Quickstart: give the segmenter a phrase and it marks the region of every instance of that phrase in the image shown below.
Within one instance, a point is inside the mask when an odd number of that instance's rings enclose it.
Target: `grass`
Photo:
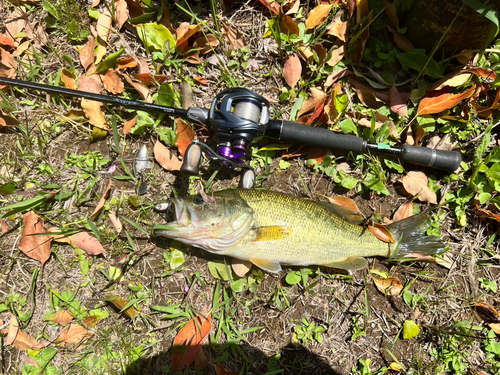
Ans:
[[[182,373],[212,373],[218,363],[236,373],[331,373],[380,374],[396,371],[407,374],[500,372],[500,343],[490,324],[496,319],[481,319],[476,303],[485,302],[498,310],[498,231],[500,150],[496,127],[499,119],[482,117],[469,108],[469,117],[462,117],[464,107],[455,106],[432,116],[415,116],[424,89],[437,80],[432,70],[435,64],[440,72],[451,71],[436,55],[426,57],[422,66],[405,66],[403,53],[383,32],[386,20],[382,8],[375,9],[362,61],[368,68],[358,68],[350,57],[367,24],[349,23],[351,38],[346,56],[334,67],[326,63],[340,43],[327,32],[341,8],[334,7],[325,21],[306,31],[305,21],[315,5],[309,4],[291,16],[300,31],[298,36],[283,30],[283,18],[258,5],[209,2],[207,9],[181,1],[175,7],[143,0],[144,13],[129,21],[137,25],[161,21],[167,6],[171,14],[157,34],[146,30],[141,39],[127,23],[120,31],[113,22],[106,52],[98,65],[104,74],[108,63],[113,69],[122,46],[122,57],[143,57],[150,72],[168,77],[166,82],[146,86],[156,104],[181,107],[180,81],[190,82],[198,106],[208,109],[214,94],[223,88],[243,86],[264,94],[271,102],[273,116],[307,122],[312,113],[298,114],[316,87],[329,97],[327,115],[310,123],[395,146],[408,135],[408,121],[413,118],[413,135],[425,130],[424,143],[434,136],[451,135],[464,155],[462,170],[449,174],[422,168],[429,180],[428,187],[445,200],[434,212],[430,233],[444,236],[453,264],[447,268],[430,262],[390,263],[382,259],[370,259],[370,268],[379,274],[398,278],[404,287],[398,297],[380,293],[362,271],[344,275],[326,267],[285,268],[277,277],[255,268],[242,278],[232,272],[229,258],[218,257],[180,243],[151,237],[151,227],[165,222],[153,208],[157,202],[203,190],[208,194],[237,184],[235,172],[203,162],[201,176],[190,177],[163,169],[155,162],[141,177],[148,187],[146,195],[137,195],[138,178],[134,173],[134,155],[144,143],[151,154],[157,140],[175,152],[180,143],[175,122],[165,116],[113,107],[102,107],[109,128],[103,133],[90,124],[78,100],[11,88],[1,93],[0,108],[19,122],[0,137],[0,213],[7,230],[0,238],[0,317],[7,334],[12,315],[16,317],[20,328],[38,342],[52,341],[46,347],[27,350],[3,343],[0,359],[1,373],[12,374],[159,374],[172,372],[172,343],[180,328],[197,315],[210,313],[213,327],[203,348],[210,364],[202,370],[192,365]],[[257,186],[317,200],[319,196],[346,195],[354,199],[364,214],[382,223],[407,199],[398,180],[414,167],[373,155],[339,155],[284,157],[300,148],[268,141],[253,145],[249,163],[257,172]],[[14,40],[31,44],[18,58],[17,78],[61,85],[63,68],[77,77],[85,75],[78,52],[88,41],[107,5],[91,8],[76,1],[25,4],[27,21],[44,29],[49,41],[40,43],[21,30]],[[52,243],[50,260],[43,267],[18,249],[23,227],[23,213],[35,211],[49,228],[54,227],[69,236],[80,232],[89,233],[103,245],[107,254],[95,256],[65,242]],[[403,81],[414,82],[397,87],[411,93],[407,118],[393,112],[385,102],[378,108],[368,108],[349,82],[354,76],[379,92]],[[193,39],[213,33],[219,44],[211,46],[196,65],[168,40],[175,40],[167,21],[176,29],[182,22],[202,24],[200,33],[187,42],[194,51]],[[69,344],[54,340],[68,324],[51,319],[58,311],[69,311],[75,323],[91,332],[91,337],[73,335]],[[499,88],[498,80],[477,76],[458,86],[459,93],[477,83],[491,86],[477,97],[474,105],[489,106]],[[285,57],[294,54],[300,55],[302,74],[294,88],[286,85],[282,74]],[[233,49],[222,31],[222,21],[231,23],[246,35],[246,47]],[[494,46],[475,65],[500,75],[499,52]],[[346,67],[357,71],[327,88],[328,77]],[[404,323],[413,320],[421,329],[416,338],[403,339]],[[137,90],[126,82],[122,98],[142,99]],[[100,211],[93,214],[111,179],[112,188]],[[425,211],[431,206],[413,197],[415,212]],[[3,21],[18,8],[7,3],[1,15]],[[137,124],[125,135],[123,124],[134,117]],[[198,138],[208,138],[207,129],[197,129]],[[138,73],[131,68],[119,70],[121,75]],[[118,19],[118,3],[108,9]],[[199,84],[195,77],[206,78],[208,85]]]

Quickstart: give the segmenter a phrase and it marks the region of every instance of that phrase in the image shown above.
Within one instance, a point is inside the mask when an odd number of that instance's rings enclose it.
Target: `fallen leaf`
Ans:
[[[100,321],[104,319],[104,317],[103,316],[95,315],[91,315],[85,318],[84,318],[83,322],[86,326],[90,328],[96,326]]]
[[[59,310],[44,319],[46,321],[50,321],[63,325],[69,324],[74,318],[74,315],[69,312],[70,311],[64,310]]]
[[[138,65],[137,61],[132,57],[127,57],[129,58],[125,58],[119,59],[117,61],[117,66],[116,64],[117,69],[121,69],[132,68],[139,66]]]
[[[444,78],[436,82],[439,84],[434,87],[434,85],[431,85],[432,89],[428,91],[432,91],[437,90],[435,91],[441,90],[446,87],[459,87],[466,83],[470,78],[472,74],[466,73],[465,74],[461,74],[455,75],[452,77]]]
[[[73,73],[66,69],[62,69],[61,74],[61,79],[63,82],[65,87],[71,89],[76,90],[77,87],[75,77]]]
[[[179,171],[183,163],[166,147],[159,141],[157,140],[154,147],[154,155],[156,160],[161,166],[167,170],[172,171]]]
[[[130,120],[124,123],[123,131],[124,135],[127,135],[130,131],[136,124],[136,120],[135,117]]]
[[[246,46],[246,42],[244,36],[239,30],[239,29],[230,24],[226,23],[227,22],[222,21],[223,29],[229,43],[233,48],[238,49],[242,48]]]
[[[295,0],[292,6],[287,10],[285,14],[287,15],[290,14],[295,14],[299,11],[300,5],[300,0]]]
[[[40,367],[36,361],[35,359],[28,355],[23,355],[23,361],[26,365],[27,364],[34,366],[36,368],[40,368]]]
[[[1,225],[2,234],[8,233],[9,229],[5,221],[6,220],[1,219],[0,221]]]
[[[368,225],[369,230],[380,240],[384,242],[391,243],[395,243],[395,241],[392,235],[383,225],[379,224],[375,224],[372,226],[373,225]]]
[[[111,177],[109,177],[109,181],[107,187],[104,192],[100,199],[100,200],[94,211],[90,216],[92,218],[94,218],[98,216],[104,206],[105,203],[108,198],[112,183]]]
[[[10,315],[11,317],[7,336],[5,339],[5,345],[12,345],[14,342],[19,331],[19,325],[16,316],[11,313]]]
[[[205,339],[211,331],[211,317],[209,313],[207,317],[199,316],[189,321],[178,333],[174,340],[172,350],[172,370],[175,372],[188,366],[194,361]]]
[[[360,101],[366,106],[370,108],[377,109],[389,102],[389,97],[387,93],[380,92],[374,89],[370,86],[357,80],[351,74],[349,77],[349,81],[353,89],[356,93]]]
[[[203,77],[199,76],[195,76],[194,78],[193,76],[193,80],[201,84],[206,85],[208,84],[207,80]]]
[[[314,159],[317,163],[321,163],[326,155],[328,151],[329,150],[322,148],[313,146],[309,146],[311,147],[308,147],[307,156],[308,159]]]
[[[77,350],[81,345],[84,342],[94,335],[94,333],[88,330],[82,326],[76,323],[72,323],[61,331],[56,340],[56,344],[57,343],[64,347],[72,346]]]
[[[464,92],[460,94],[455,94],[447,93],[439,94],[439,92],[433,92],[431,93],[420,101],[417,112],[417,116],[428,114],[435,114],[454,107],[461,101],[468,98],[473,95],[476,87],[472,87]]]
[[[185,151],[194,139],[196,134],[188,122],[178,118],[176,120],[176,134],[179,135],[177,140],[177,144],[179,152],[183,157],[184,155]]]
[[[11,37],[4,34],[0,34],[0,45],[2,45],[6,47],[14,48],[18,45],[16,43]]]
[[[263,0],[259,0],[263,5],[273,13],[277,15],[278,13],[279,15],[280,7],[280,6],[277,1]]]
[[[330,59],[326,62],[329,66],[334,67],[342,60],[345,55],[345,47],[343,44],[336,49],[332,51]]]
[[[399,133],[395,125],[392,120],[388,117],[378,112],[374,112],[375,114],[375,129],[378,130],[386,123],[390,131],[389,136],[394,139],[399,140]],[[371,118],[365,117],[361,114],[355,113],[363,117],[357,119],[353,118],[353,120],[357,125],[366,127],[371,129],[372,123]]]
[[[137,82],[133,81],[131,77],[127,74],[123,75],[127,81],[130,85],[134,87],[134,89],[138,92],[142,99],[148,102],[149,103],[153,103],[152,97],[150,92],[148,88],[143,84],[141,82]]]
[[[27,23],[26,18],[26,13],[24,7],[16,7],[13,11],[5,21],[5,26],[10,37],[14,39],[14,37],[22,31],[23,31]]]
[[[69,237],[74,246],[84,251],[90,255],[95,255],[102,254],[106,252],[100,243],[98,239],[92,236],[86,232],[80,232]]]
[[[378,290],[383,293],[387,295],[396,296],[402,291],[403,287],[398,278],[373,278],[373,280]]]
[[[491,323],[487,325],[495,332],[495,333],[500,335],[500,323]]]
[[[407,117],[407,106],[405,102],[403,100],[396,86],[392,86],[390,90],[389,91],[389,104],[392,111],[405,117]]]
[[[406,191],[410,194],[414,196],[418,196],[418,199],[423,202],[427,202],[433,204],[437,204],[437,198],[436,193],[431,190],[428,186],[428,179],[426,175],[422,172],[418,171],[410,171],[404,176],[400,179]]]
[[[16,69],[18,65],[17,60],[7,51],[2,48],[0,48],[0,63],[6,67]]]
[[[473,67],[462,71],[466,73],[471,73],[479,76],[483,78],[488,79],[495,80],[497,77],[497,75],[492,69],[479,67]]]
[[[144,5],[143,1],[139,0],[126,0],[129,9],[130,15],[130,17],[135,18],[140,16],[145,13],[144,12]]]
[[[97,29],[97,35],[106,43],[108,39],[108,36],[111,30],[112,18],[108,8],[105,8],[105,9],[101,14],[97,22],[96,31]]]
[[[283,70],[284,77],[287,84],[292,88],[296,85],[300,78],[302,73],[302,66],[299,58],[296,54],[292,54],[286,58]]]
[[[280,32],[289,35],[295,35],[299,36],[300,35],[300,31],[298,26],[293,19],[289,16],[285,15],[281,15],[280,18]]]
[[[318,88],[312,87],[310,89],[311,96],[303,102],[302,106],[298,113],[297,112],[297,117],[299,117],[303,114],[309,112],[315,108],[317,104],[325,100],[328,96],[324,91]]]
[[[196,357],[194,362],[197,369],[202,369],[206,368],[209,362],[204,350],[203,347],[201,347]]]
[[[6,114],[0,109],[0,126],[4,127],[8,127],[16,125],[20,124],[19,123],[16,119]]]
[[[490,304],[486,302],[479,302],[474,305],[478,314],[484,321],[489,322],[497,323],[500,322],[500,313]]]
[[[219,41],[215,35],[213,34],[208,34],[196,39],[193,44],[193,49],[198,49],[198,53],[203,55],[213,50],[213,48],[217,47],[219,45]]]
[[[108,295],[107,297],[106,295],[106,300],[112,304],[122,313],[123,313],[132,319],[138,314],[140,314],[140,312],[133,306],[128,307],[126,310],[124,310],[127,306],[129,303],[128,301],[120,297],[113,295]]]
[[[335,21],[332,24],[330,28],[327,33],[329,35],[333,35],[340,39],[341,41],[345,43],[347,39],[348,21],[344,21],[344,23],[340,18]]]
[[[250,262],[234,258],[233,257],[231,265],[233,270],[238,277],[243,277],[249,272],[252,267],[252,263]]]
[[[106,122],[106,119],[99,103],[100,102],[90,101],[83,98],[81,100],[81,106],[85,113],[85,114],[89,121],[89,123],[101,129],[108,130],[109,128]]]
[[[222,364],[218,363],[213,365],[217,375],[237,375],[240,373],[237,371],[228,371]]]
[[[28,40],[19,45],[16,49],[12,54],[12,57],[16,57],[21,55],[27,50],[31,43],[32,42]]]
[[[123,93],[124,89],[124,85],[123,82],[120,77],[116,72],[114,69],[108,69],[102,80],[105,88],[108,91],[114,94],[118,94]]]
[[[400,206],[394,215],[393,220],[395,222],[403,220],[411,216],[413,216],[413,203],[411,202],[407,202]]]
[[[113,212],[109,212],[108,215],[108,217],[110,220],[118,235],[119,234],[120,234],[122,230],[123,227],[121,222],[117,215]]]
[[[23,330],[19,329],[12,346],[16,347],[17,349],[22,351],[31,350],[39,350],[46,346],[52,342],[48,341],[43,343],[38,343],[35,338],[34,338],[25,332]],[[2,329],[2,334],[7,335],[9,330],[7,329]]]
[[[42,233],[46,233],[47,231],[44,226],[44,220],[32,211],[31,211],[23,215],[23,224],[22,237],[19,243],[19,247],[24,254],[33,259],[40,261],[42,265],[42,267],[49,258],[51,253],[51,247],[52,237],[45,235],[39,235]]]
[[[418,336],[420,332],[420,326],[413,321],[411,320],[406,320],[403,325],[403,338],[406,339],[410,339]]]
[[[319,5],[316,7],[310,12],[306,21],[306,29],[308,30],[313,28],[325,21],[332,8],[332,7],[329,3],[328,5],[324,4],[325,5]]]
[[[97,43],[94,38],[95,37],[90,36],[89,41],[81,48],[79,53],[80,61],[84,69],[86,70],[91,66],[94,61],[95,55],[95,48],[97,47]]]
[[[99,94],[102,92],[102,82],[99,76],[97,75],[93,75],[89,76],[83,75],[78,78],[78,90],[92,93]]]
[[[124,24],[129,18],[129,12],[127,2],[124,0],[118,0],[115,4],[115,19],[117,23],[117,29],[120,30]]]
[[[338,70],[328,76],[324,84],[325,88],[328,88],[341,79],[346,76],[354,74],[354,73],[346,68],[345,68]]]
[[[396,6],[390,2],[386,0],[384,0],[385,12],[392,26],[397,28],[399,25],[399,19],[398,19]]]
[[[370,29],[368,26],[372,23],[372,19],[373,9],[365,17],[360,15],[360,13],[364,13],[366,11],[368,11],[367,1],[363,0],[358,0],[357,15],[357,23],[362,31],[361,35],[356,39],[354,43],[355,47],[351,55],[353,60],[355,64],[359,65],[363,56],[365,47],[368,39],[370,35]],[[360,8],[360,4],[367,5]],[[363,18],[365,20],[362,24],[360,23]],[[360,12],[360,9],[364,11]]]
[[[177,29],[177,34],[176,45],[181,51],[185,51],[188,47],[188,39],[193,35],[200,30],[200,26],[198,25],[191,25],[187,22],[182,22]]]
[[[139,81],[147,85],[156,84],[161,84],[171,77],[172,76],[160,75],[153,75],[148,72],[149,73],[146,73],[132,74],[132,78],[133,77]]]

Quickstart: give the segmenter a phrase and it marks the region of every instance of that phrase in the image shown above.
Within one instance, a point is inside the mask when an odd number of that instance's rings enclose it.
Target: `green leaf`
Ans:
[[[346,176],[348,177],[343,178],[341,182],[341,184],[344,188],[349,189],[349,190],[354,188],[357,185],[358,181],[359,180],[354,177],[350,176]],[[385,190],[385,185],[384,188]]]
[[[231,288],[235,293],[239,293],[243,292],[246,286],[246,279],[240,279],[231,283]]]
[[[419,325],[417,325],[414,321],[410,320],[406,320],[404,323],[403,328],[403,338],[406,339],[410,339],[418,336],[420,329]]]
[[[228,281],[230,279],[228,273],[228,271],[229,267],[224,263],[220,261],[216,261],[212,262],[208,262],[208,267],[211,274],[215,279],[219,279],[224,281]]]
[[[53,4],[48,0],[42,0],[42,6],[44,11],[46,11],[55,18],[59,20],[59,18],[56,10]]]
[[[411,68],[416,70],[420,72],[425,66],[425,74],[426,74],[433,78],[441,78],[443,77],[440,66],[434,59],[430,58],[421,50],[416,50],[409,52],[401,53],[397,55],[398,59],[405,69]]]
[[[100,17],[101,13],[100,14],[99,10],[89,7],[88,8],[88,13],[90,17],[96,19],[96,20]]]
[[[172,84],[164,83],[160,85],[160,86],[157,94],[152,97],[157,104],[172,107],[176,107],[175,97],[175,93]]]
[[[294,285],[300,282],[302,278],[301,275],[300,271],[295,271],[288,273],[286,277],[286,282],[290,285]]]
[[[104,72],[113,67],[116,65],[117,61],[124,51],[124,47],[121,47],[119,51],[116,52],[111,54],[97,66],[95,73],[100,73]]]
[[[0,185],[0,194],[10,194],[14,193],[16,187],[15,184],[11,183],[7,183]]]
[[[149,237],[149,235],[148,231],[147,231],[138,224],[131,220],[126,217],[122,216],[121,217],[121,218],[131,225],[136,229],[140,231],[145,234],[145,235]]]
[[[185,261],[185,257],[184,253],[176,249],[172,251],[170,263],[170,268],[173,269],[177,269],[181,267],[184,263]]]
[[[46,200],[47,196],[41,196],[39,197],[33,198],[20,202],[10,205],[4,207],[0,207],[0,210],[10,210],[2,215],[0,215],[0,219],[6,217],[10,216],[17,213],[31,209],[40,205]]]
[[[164,51],[164,45],[168,42],[171,47],[175,46],[175,41],[172,35],[168,29],[164,25],[152,23],[148,23],[137,26],[137,32],[141,40],[147,48],[151,48],[158,51]]]
[[[344,119],[339,124],[344,134],[348,134],[353,133],[356,135],[358,135],[358,129],[357,127],[351,119]]]
[[[153,127],[155,123],[153,119],[147,112],[141,111],[137,111],[136,120],[136,125],[135,125],[131,128],[130,133],[134,135],[139,135],[143,133],[146,128],[151,128]]]
[[[292,146],[292,144],[270,144],[259,149],[259,153],[261,151],[274,151],[285,150]]]
[[[500,25],[498,12],[493,9],[487,5],[483,1],[477,0],[462,0],[463,3],[469,6],[475,10],[480,14],[495,24],[496,28],[495,37],[498,33]]]

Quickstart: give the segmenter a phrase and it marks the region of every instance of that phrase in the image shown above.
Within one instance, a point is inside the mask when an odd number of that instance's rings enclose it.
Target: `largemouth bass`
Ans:
[[[213,202],[207,202],[200,196],[192,196],[172,199],[176,220],[166,224],[170,229],[153,229],[156,235],[163,236],[201,248],[207,251],[248,261],[269,272],[279,272],[282,265],[306,266],[311,265],[318,265],[351,270],[363,269],[368,265],[365,257],[378,256],[388,257],[392,255],[399,257],[411,253],[435,254],[444,251],[444,246],[438,236],[425,236],[425,231],[429,228],[428,215],[422,214],[385,226],[396,240],[396,244],[386,243],[380,240],[367,228],[360,226],[354,211],[343,206],[297,198],[271,191],[251,189],[235,189],[215,192]]]

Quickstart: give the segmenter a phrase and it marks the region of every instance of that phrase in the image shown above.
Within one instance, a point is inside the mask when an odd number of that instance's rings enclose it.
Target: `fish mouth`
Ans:
[[[189,205],[184,203],[182,199],[178,198],[174,198],[169,201],[168,207],[165,211],[165,218],[167,222],[163,227],[168,227],[168,229],[160,228],[157,229],[153,228],[154,234],[174,238],[174,232],[176,237],[184,237],[183,232],[187,236],[195,230],[197,230],[198,216],[194,208]]]

